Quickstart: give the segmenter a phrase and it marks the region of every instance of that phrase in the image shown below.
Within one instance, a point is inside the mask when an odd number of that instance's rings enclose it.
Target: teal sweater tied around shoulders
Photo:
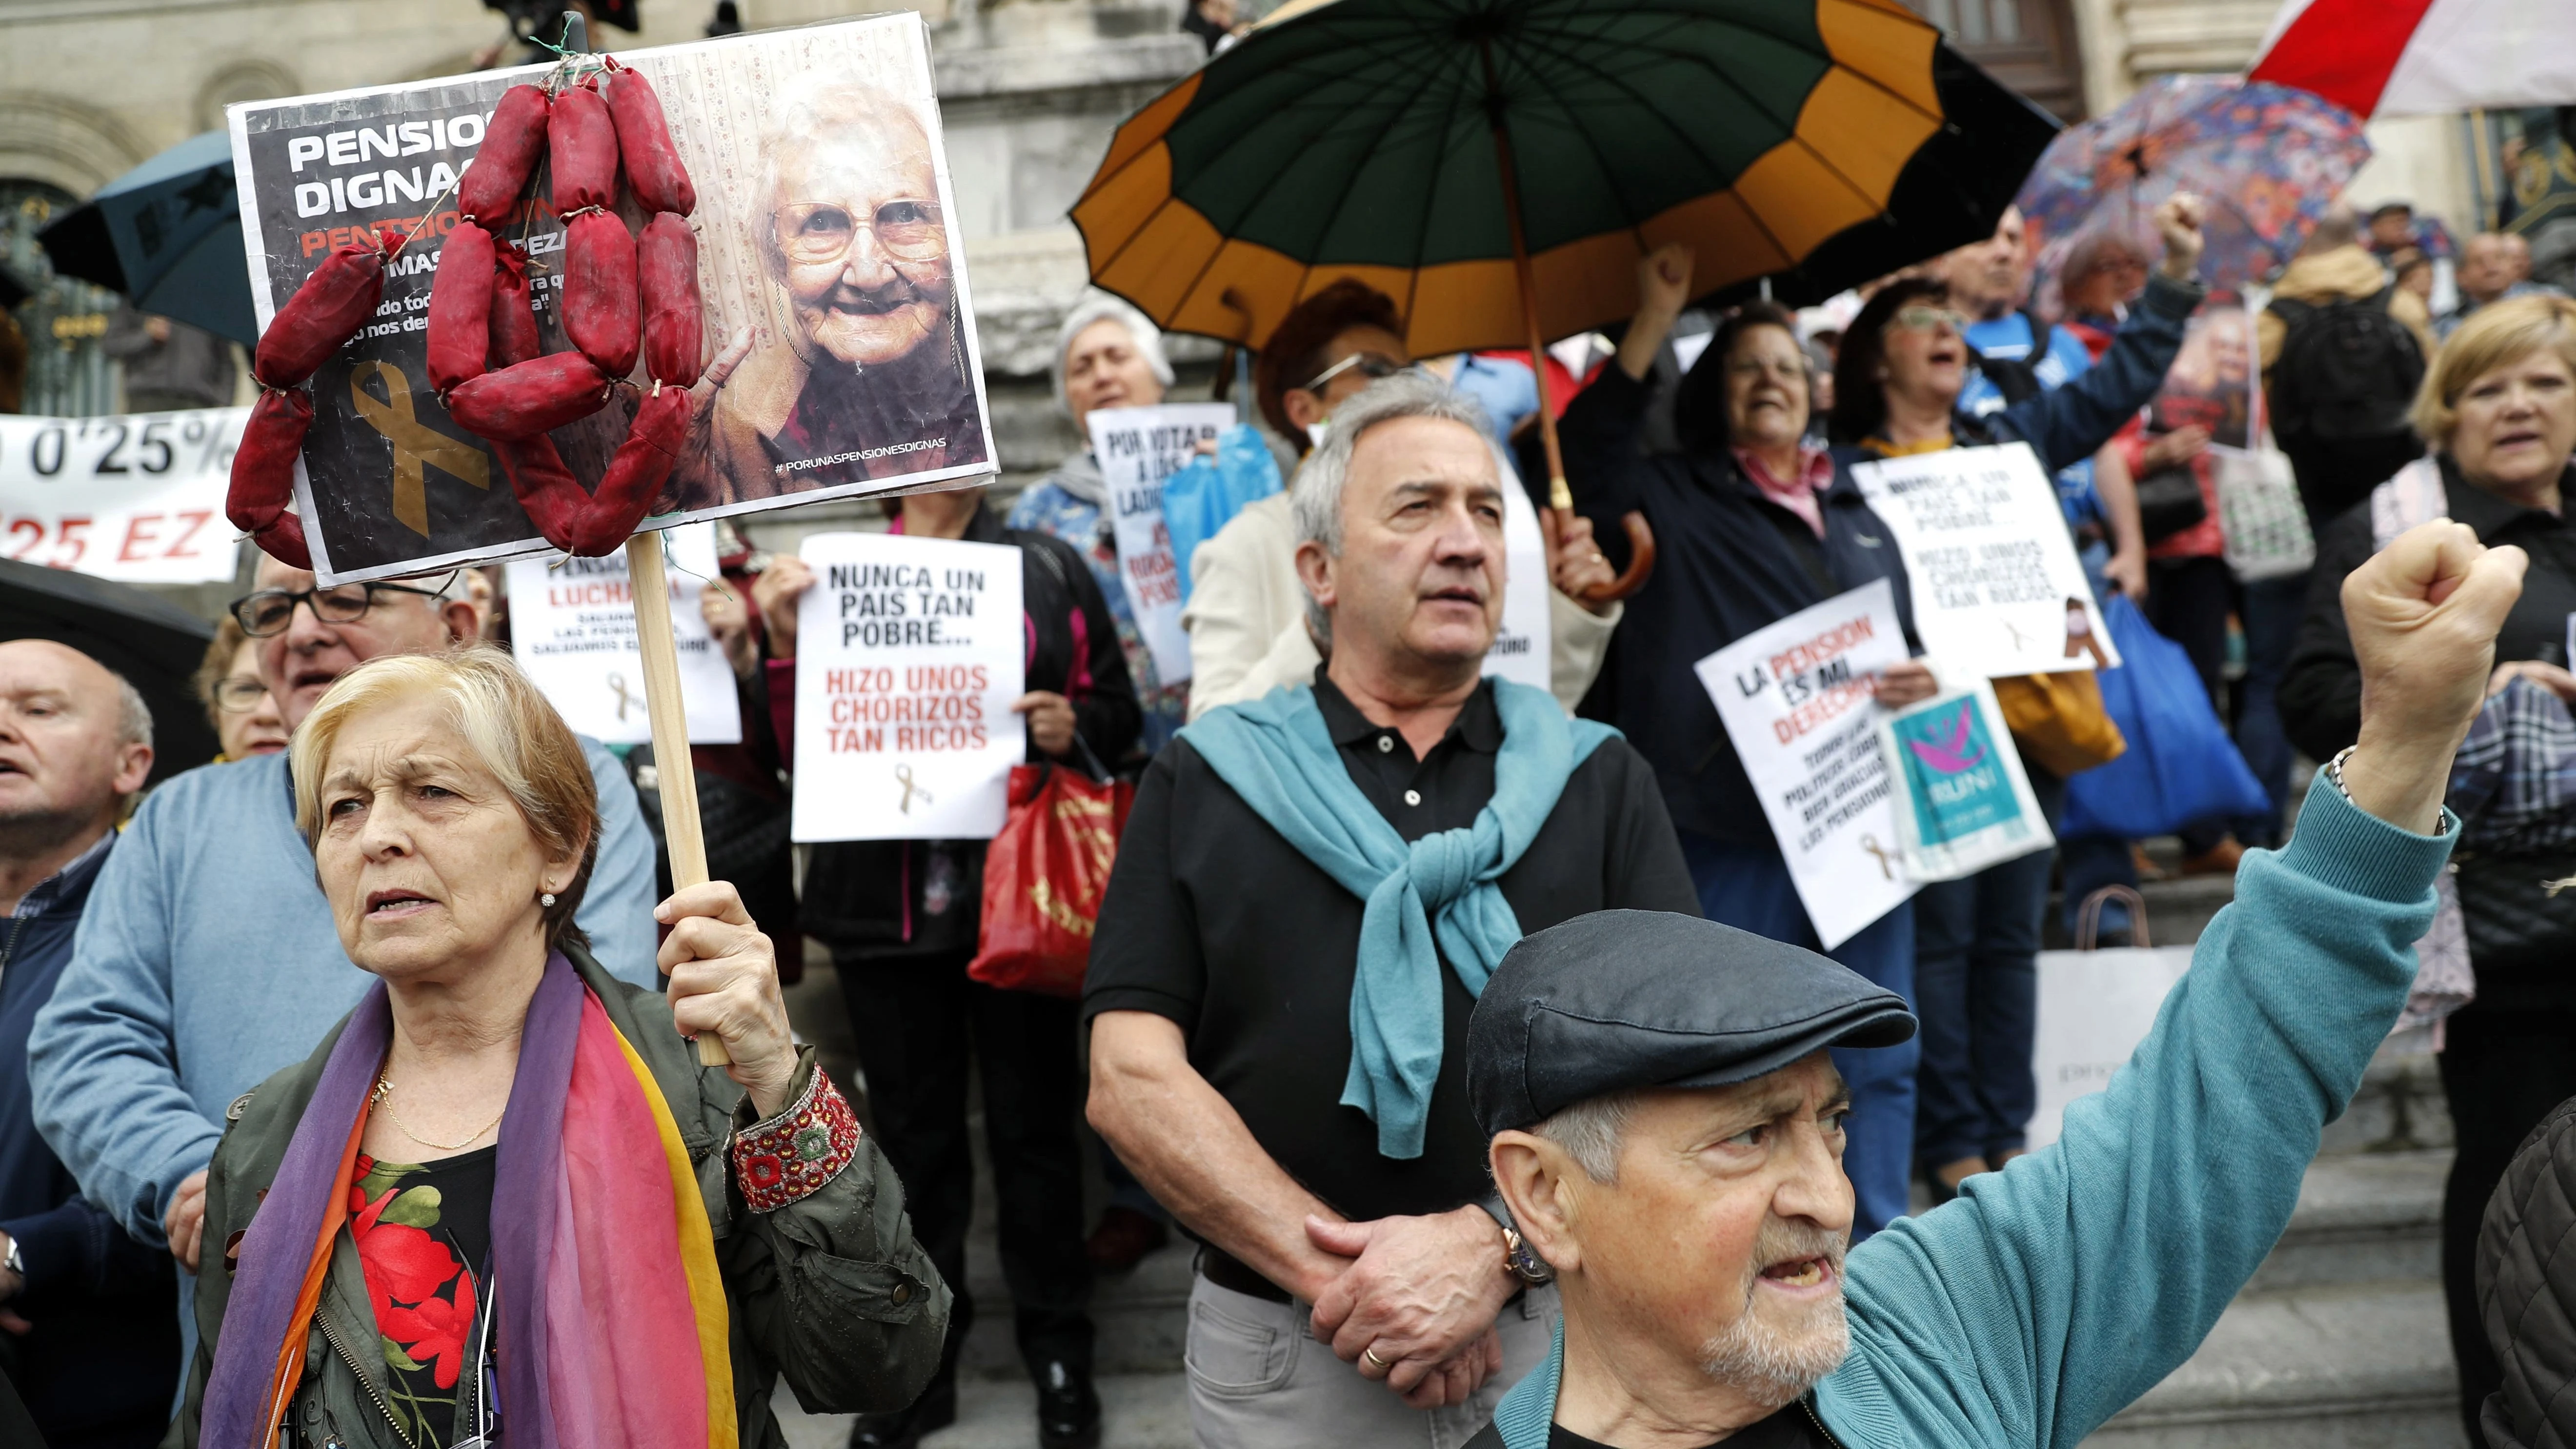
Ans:
[[[1421,1157],[1430,1098],[1443,1053],[1442,958],[1474,997],[1523,932],[1497,882],[1518,860],[1552,813],[1571,774],[1615,729],[1568,717],[1549,692],[1497,679],[1491,681],[1503,728],[1492,796],[1471,827],[1435,832],[1408,844],[1350,778],[1308,684],[1212,711],[1180,732],[1226,784],[1298,851],[1365,903],[1350,1010],[1353,1053],[1340,1103],[1361,1109],[1377,1124],[1379,1152],[1395,1160]]]
[[[1850,1449],[2071,1449],[2191,1356],[2286,1227],[2325,1123],[2343,1112],[2403,1005],[2417,968],[2413,947],[2434,915],[2433,884],[2457,835],[2419,836],[2359,811],[2319,771],[2286,849],[2247,853],[2232,902],[2208,926],[2148,1037],[2105,1089],[2069,1105],[2059,1141],[1966,1183],[1958,1200],[1892,1225],[1851,1251],[1845,1265],[1850,1355],[1813,1393],[1819,1418]],[[1546,1449],[1565,1352],[1561,1330],[1556,1350],[1507,1394],[1492,1425],[1506,1449]]]

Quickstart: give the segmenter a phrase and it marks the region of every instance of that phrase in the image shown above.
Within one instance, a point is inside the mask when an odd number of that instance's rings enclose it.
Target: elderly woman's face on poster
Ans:
[[[886,366],[945,333],[953,290],[950,260],[929,140],[917,120],[891,107],[881,115],[848,120],[792,145],[779,158],[770,259],[789,295],[799,329],[820,353],[859,367]]]

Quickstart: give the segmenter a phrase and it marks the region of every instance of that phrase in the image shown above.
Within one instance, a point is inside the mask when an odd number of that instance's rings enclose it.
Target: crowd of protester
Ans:
[[[979,1101],[1011,1319],[1045,1449],[1098,1444],[1092,1289],[1186,1232],[1194,1261],[1185,1360],[1198,1443],[1581,1445],[1644,1405],[1821,1444],[1826,1416],[1941,1439],[1973,1372],[2010,1423],[2098,1422],[2188,1353],[2280,1229],[2308,1154],[2399,1006],[2445,851],[2476,998],[2442,1022],[2441,1072],[2460,1148],[2445,1203],[2443,1271],[2471,1441],[2510,1372],[2481,1317],[2479,1224],[2519,1145],[2576,1087],[2560,958],[2576,934],[2576,846],[2549,749],[2574,747],[2576,560],[2560,497],[2576,441],[2576,303],[2530,283],[2528,247],[2486,234],[2460,248],[2451,310],[2431,313],[2433,236],[2411,212],[2332,213],[2250,321],[2237,415],[2154,405],[2204,304],[2196,206],[2161,208],[2154,247],[2106,233],[2069,250],[2041,299],[2023,221],[1812,314],[1746,301],[1684,339],[1697,258],[1666,246],[1639,263],[1637,314],[1557,404],[1576,515],[1548,531],[1549,689],[1489,678],[1516,489],[1538,506],[1532,357],[1413,358],[1395,299],[1353,280],[1308,296],[1253,358],[1251,408],[1289,478],[1186,558],[1190,679],[1158,671],[1126,595],[1101,466],[1082,445],[1000,511],[979,487],[890,502],[892,532],[1012,546],[1021,553],[1028,754],[1136,782],[1079,1001],[975,982],[986,843],[928,838],[786,847],[803,562],[731,542],[705,617],[741,688],[745,743],[692,752],[714,808],[781,823],[709,885],[673,894],[636,762],[571,733],[506,656],[506,607],[483,572],[336,587],[264,558],[194,680],[222,756],[149,792],[153,721],[130,684],[65,645],[0,643],[0,1364],[55,1445],[104,1445],[243,1440],[285,1412],[308,1443],[455,1445],[489,1434],[497,1401],[584,1443],[648,1415],[732,1412],[739,1443],[779,1443],[770,1392],[855,1414],[853,1446],[904,1449],[957,1418]],[[1886,580],[1916,653],[1905,565],[1851,474],[1866,461],[2014,441],[2039,455],[2089,577],[2182,646],[2265,791],[2265,812],[2186,826],[2179,870],[2235,874],[2252,909],[2209,937],[2190,1002],[2058,1152],[2026,1152],[2045,912],[2154,868],[2134,841],[2084,837],[1936,885],[1824,953],[1695,663],[1834,594]],[[1092,295],[1065,316],[1052,366],[1065,419],[1165,401],[1176,381],[1158,329],[1126,302]],[[2315,536],[2314,573],[2240,581],[2231,568],[2212,446],[2258,449],[2268,420]],[[811,940],[831,960],[863,1077],[847,1098],[791,1035],[781,994]],[[2198,522],[2151,536],[2136,483],[2180,469],[2204,497]],[[2104,1217],[2174,1173],[2206,1186],[2140,1237]],[[1760,1296],[1850,1271],[1852,1324]],[[2052,821],[2074,765],[2026,740],[2024,769]],[[1661,558],[1640,591],[1612,602],[1638,512]],[[1877,679],[1891,707],[1935,692],[1919,658]],[[1988,1347],[2038,1324],[2050,1359],[1985,1364]],[[2292,745],[2321,768],[2291,846]],[[1924,1343],[1965,1323],[1978,1359],[1928,1366]],[[2257,1004],[2281,991],[2340,1004],[2291,1020]],[[2243,1098],[2260,1121],[2197,1116],[2196,1097]],[[1916,1191],[1989,1209],[1906,1219]],[[734,1065],[697,1068],[688,1033],[721,1039]],[[1235,22],[1212,0],[1190,28],[1216,46]],[[491,1349],[544,1323],[535,1359]],[[1086,1221],[1086,1151],[1109,1191]],[[561,1386],[615,1356],[596,1396]],[[2110,1282],[2178,1306],[2142,1314]]]

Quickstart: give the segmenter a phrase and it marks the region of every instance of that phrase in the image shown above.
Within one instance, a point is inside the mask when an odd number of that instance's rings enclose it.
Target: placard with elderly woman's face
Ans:
[[[964,264],[941,141],[926,32],[917,15],[895,15],[615,55],[654,83],[693,186],[707,365],[684,455],[655,511],[691,520],[856,495],[981,482],[995,467]],[[326,579],[364,579],[544,552],[490,446],[455,424],[426,381],[426,309],[442,237],[456,224],[453,187],[508,86],[545,79],[548,68],[534,68],[233,107],[230,116],[253,290],[263,323],[334,247],[374,230],[412,239],[390,265],[378,317],[324,365],[312,383],[316,414],[299,470],[297,506]],[[540,336],[547,352],[568,349],[558,306],[564,225],[548,208],[542,166],[535,195],[499,233],[530,252]],[[597,485],[650,378],[641,365],[604,410],[550,435],[584,486]],[[628,194],[618,205],[631,230],[648,220]]]

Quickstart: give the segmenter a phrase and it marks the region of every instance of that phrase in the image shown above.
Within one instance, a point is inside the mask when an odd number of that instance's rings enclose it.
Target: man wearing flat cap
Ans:
[[[1158,754],[1139,788],[1093,937],[1083,1007],[1092,1025],[1090,1119],[1122,1160],[1200,1242],[1186,1350],[1193,1435],[1201,1449],[1464,1449],[1514,1378],[1543,1362],[1553,1337],[1555,1294],[1512,1271],[1466,1086],[1465,1041],[1476,992],[1524,932],[1608,908],[1695,911],[1697,900],[1650,767],[1611,730],[1567,716],[1549,692],[1480,676],[1504,598],[1503,480],[1474,403],[1419,374],[1385,378],[1346,400],[1294,484],[1299,566],[1330,659],[1309,682],[1207,712]]]
[[[1854,1199],[1840,1163],[1847,1099],[1825,1048],[1895,1042],[1913,1030],[1902,1002],[1825,958],[1704,922],[1635,911],[1592,914],[1525,937],[1488,981],[1469,1027],[1469,1084],[1497,1183],[1529,1253],[1553,1269],[1563,1308],[1556,1351],[1506,1397],[1476,1449],[1696,1449],[1716,1443],[1786,1449],[2075,1445],[2188,1358],[2285,1227],[2324,1123],[2343,1109],[2405,1002],[2456,823],[2442,805],[2451,759],[2482,702],[2497,626],[2520,591],[2521,550],[2482,548],[2469,529],[2443,520],[2409,531],[2346,580],[2341,597],[2364,675],[2361,741],[2318,773],[2287,848],[2247,854],[2233,903],[2211,923],[2148,1039],[2104,1091],[2070,1105],[2059,1142],[1969,1181],[1958,1199],[1847,1248]]]

